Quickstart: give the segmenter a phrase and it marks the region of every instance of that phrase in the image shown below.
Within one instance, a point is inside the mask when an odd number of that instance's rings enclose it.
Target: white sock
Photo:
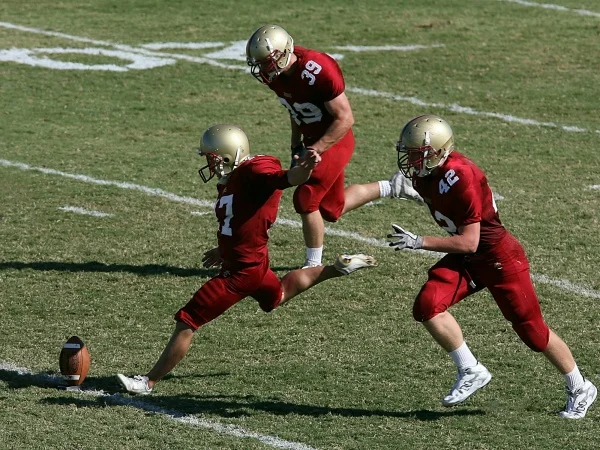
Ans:
[[[380,193],[380,197],[383,198],[387,197],[391,197],[392,193],[391,186],[389,180],[380,180],[382,181],[378,181]]]
[[[463,340],[463,344],[453,351],[449,352],[448,354],[452,359],[455,364],[458,368],[460,370],[475,366],[477,364],[477,360],[472,353],[465,342]]]
[[[570,372],[564,375],[565,382],[568,390],[572,392],[576,391],[583,386],[584,382],[583,377],[578,368],[576,363],[574,369]]]
[[[322,264],[322,260],[323,246],[316,248],[311,248],[307,247],[306,250],[306,258],[305,265],[320,265]]]

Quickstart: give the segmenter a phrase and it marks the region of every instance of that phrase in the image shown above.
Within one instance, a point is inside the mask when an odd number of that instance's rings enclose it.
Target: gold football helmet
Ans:
[[[293,39],[282,27],[275,25],[264,25],[254,32],[247,42],[246,49],[247,64],[251,67],[251,74],[263,84],[270,84],[288,65],[294,49]]]
[[[450,126],[445,120],[438,116],[430,114],[426,114],[413,118],[402,129],[399,140],[395,146],[398,153],[398,167],[406,177],[411,178],[415,175],[422,177],[429,175],[435,168],[442,165],[446,160],[448,156],[454,149],[454,143],[453,132]]]
[[[216,175],[220,178],[234,170],[245,160],[250,156],[249,149],[249,142],[245,133],[239,128],[233,125],[225,124],[219,124],[211,127],[204,132],[201,138],[198,153],[201,156],[205,156],[207,160],[207,165],[199,169],[199,174],[203,181],[206,183]]]

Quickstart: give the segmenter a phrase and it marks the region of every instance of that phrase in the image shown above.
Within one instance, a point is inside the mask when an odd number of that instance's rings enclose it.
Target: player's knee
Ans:
[[[259,300],[258,302],[260,309],[264,312],[269,313],[276,309],[282,301],[283,299],[283,293],[282,295],[276,298],[264,299]]]
[[[275,308],[269,305],[267,305],[259,304],[260,307],[262,311],[268,313],[272,312]]]
[[[293,205],[296,212],[301,215],[306,214],[313,212],[318,208],[312,205],[311,198],[310,190],[304,190],[303,186],[299,186],[295,191],[293,197]]]
[[[539,318],[519,323],[513,323],[513,328],[523,342],[532,350],[536,352],[542,352],[547,348],[549,340],[549,328],[542,318]]]
[[[337,221],[341,216],[342,211],[341,210],[337,211],[332,211],[324,209],[321,208],[320,211],[322,216],[325,221],[330,222],[337,222]]]
[[[293,205],[296,212],[297,213],[303,215],[301,214],[306,214],[310,211],[306,210],[309,209],[304,205],[303,205],[294,197],[293,201]]]
[[[437,302],[435,293],[436,289],[432,286],[426,284],[417,297],[413,305],[413,317],[416,321],[421,322],[429,320],[442,312]]]
[[[259,302],[259,306],[262,311],[266,313],[270,313],[271,312],[277,307],[279,302],[276,303],[278,304],[272,303]]]

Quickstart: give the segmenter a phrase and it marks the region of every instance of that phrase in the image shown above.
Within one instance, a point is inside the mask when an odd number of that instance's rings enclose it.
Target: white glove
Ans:
[[[387,238],[391,238],[396,239],[389,243],[389,247],[394,247],[396,251],[404,249],[421,249],[423,245],[423,236],[418,236],[410,232],[405,230],[397,224],[392,224],[395,233],[391,234],[388,234]]]
[[[424,203],[423,199],[413,187],[411,179],[405,177],[402,171],[397,171],[392,177],[389,181],[391,186],[392,196],[394,198],[401,198],[406,199],[413,200],[420,204]]]

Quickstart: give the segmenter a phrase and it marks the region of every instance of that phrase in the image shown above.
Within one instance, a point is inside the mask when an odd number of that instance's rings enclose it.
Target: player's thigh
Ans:
[[[192,297],[185,306],[180,309],[175,315],[175,319],[185,323],[195,329],[211,321],[222,314],[228,309],[246,296],[245,292],[235,289],[231,289],[230,283],[227,282],[227,278],[220,275],[206,282]]]
[[[319,208],[323,219],[329,222],[334,222],[338,220],[342,214],[345,204],[345,195],[344,174],[342,173],[330,188],[322,199]]]
[[[528,269],[505,276],[502,281],[490,286],[489,289],[504,317],[511,323],[514,330],[525,344],[534,351],[543,352],[547,347],[550,336],[550,330],[543,318],[540,306]]]
[[[428,270],[428,279],[421,289],[415,300],[413,307],[413,317],[418,321],[426,321],[445,311],[452,306],[481,288],[473,289],[469,287],[469,278],[465,273],[462,261],[462,256],[458,255],[446,255],[432,267]]]
[[[283,292],[280,280],[270,268],[264,276],[260,287],[251,294],[251,297],[255,299],[258,302],[261,309],[266,312],[270,312],[278,306],[281,301]]]
[[[344,171],[352,156],[354,148],[354,140],[353,135],[349,132],[342,140],[323,153],[322,160],[313,171],[309,180],[305,183],[297,187],[294,193],[294,206],[297,213],[304,214],[319,210],[323,201],[328,196],[328,203],[338,202],[336,206],[328,206],[328,210],[333,210],[339,207],[339,203],[343,204],[344,198],[343,194],[344,188]],[[335,192],[329,193],[333,188]]]
[[[506,319],[514,323],[527,321],[540,318],[542,316],[540,304],[534,287],[531,280],[529,270],[525,270],[519,272],[506,275],[489,286],[488,288]]]

